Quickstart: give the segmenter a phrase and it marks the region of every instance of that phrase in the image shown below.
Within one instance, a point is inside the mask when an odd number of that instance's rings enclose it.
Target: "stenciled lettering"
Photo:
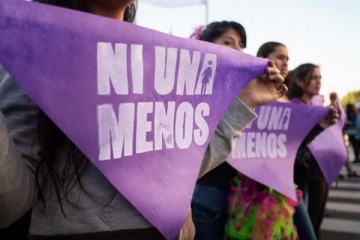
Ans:
[[[112,88],[115,95],[125,95],[129,94],[129,81],[127,67],[128,69],[127,45],[122,43],[116,43],[114,49],[111,43],[99,42],[97,45],[97,85],[98,95],[108,95],[112,94]],[[131,45],[131,76],[133,89],[133,93],[142,94],[143,92],[143,52],[142,45]]]
[[[235,149],[233,153],[232,152],[232,157],[237,159],[266,158],[274,159],[277,158],[285,158],[287,155],[286,141],[287,141],[286,135],[282,133],[280,134],[261,132],[246,132],[241,135],[235,142]]]
[[[140,44],[112,43],[107,42],[97,42],[97,93],[99,97],[106,96],[142,95],[147,99],[146,91],[150,91],[150,96],[161,101],[136,101],[132,102],[131,97],[120,98],[118,103],[105,103],[97,105],[97,119],[99,143],[99,160],[102,161],[120,158],[148,152],[174,148],[185,149],[189,148],[192,144],[203,145],[207,143],[210,131],[207,119],[210,115],[210,105],[204,101],[196,104],[184,100],[176,102],[172,101],[162,102],[161,97],[172,94],[180,96],[207,95],[212,95],[216,72],[217,62],[217,54],[194,51],[186,49],[159,46],[155,46],[153,54],[144,55],[144,46]],[[153,74],[146,72],[147,81],[153,76],[153,88],[144,89],[144,69],[154,69]],[[153,61],[144,61],[145,57],[154,57]],[[124,99],[129,99],[129,102],[123,103]],[[144,64],[152,64],[145,68]],[[102,99],[117,99],[108,97]]]
[[[209,127],[205,118],[210,115],[210,108],[207,103],[199,103],[195,108],[188,102],[182,102],[178,105],[174,102],[168,102],[166,107],[166,104],[162,102],[141,102],[137,103],[120,103],[117,112],[112,104],[98,105],[98,118],[99,144],[99,160],[103,160],[118,159],[124,156],[130,156],[136,153],[143,153],[158,150],[174,148],[175,144],[180,149],[188,149],[192,143],[199,145],[203,145],[207,142],[209,135]]]

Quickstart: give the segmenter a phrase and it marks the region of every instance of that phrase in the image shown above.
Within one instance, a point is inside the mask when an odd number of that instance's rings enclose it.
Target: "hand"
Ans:
[[[329,108],[329,114],[319,123],[321,127],[325,129],[331,126],[336,123],[339,118],[339,114],[338,109],[331,105],[327,108]]]
[[[249,108],[253,109],[258,106],[272,102],[285,95],[288,89],[284,83],[283,85],[284,79],[280,73],[279,69],[277,69],[273,61],[269,60],[269,65],[266,70],[266,74],[251,80],[241,91],[238,96]]]

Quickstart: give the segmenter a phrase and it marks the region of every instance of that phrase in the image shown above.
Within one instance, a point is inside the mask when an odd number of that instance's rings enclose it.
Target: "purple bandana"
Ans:
[[[340,115],[340,119],[332,126],[326,129],[309,144],[309,148],[311,152],[316,160],[324,176],[326,181],[330,186],[339,174],[347,159],[347,150],[344,141],[342,130],[345,123],[346,118],[346,114],[344,110],[341,105],[337,102],[334,107],[338,109]],[[321,101],[317,101],[318,97],[315,97],[312,102],[315,105],[322,105]]]
[[[126,198],[168,239],[173,239],[177,234],[184,223],[205,150],[217,125],[225,111],[241,89],[250,79],[263,73],[267,65],[267,60],[255,58],[231,49],[208,43],[175,37],[119,21],[93,15],[31,2],[0,0],[0,26],[1,32],[0,53],[0,61],[24,90]]]
[[[302,142],[311,129],[327,115],[328,110],[321,107],[311,107],[304,105],[288,103],[275,102],[261,107],[257,109],[258,118],[245,130],[236,142],[236,146],[231,158],[228,159],[229,164],[248,177],[276,190],[281,193],[291,198],[296,199],[293,176],[294,170],[294,163],[297,151]]]

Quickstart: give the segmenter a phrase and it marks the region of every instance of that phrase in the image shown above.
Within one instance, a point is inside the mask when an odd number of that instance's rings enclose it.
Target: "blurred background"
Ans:
[[[257,49],[264,43],[268,41],[277,41],[285,44],[289,51],[289,69],[291,70],[303,63],[309,62],[320,65],[322,74],[322,86],[321,93],[324,97],[325,103],[329,103],[329,95],[332,91],[337,93],[343,106],[349,103],[355,103],[360,101],[360,80],[358,75],[360,51],[360,1],[356,0],[343,1],[339,0],[276,0],[272,1],[264,0],[241,1],[235,0],[184,0],[180,1],[174,0],[139,0],[136,24],[187,39],[196,27],[215,21],[228,20],[236,21],[242,24],[247,32],[248,45],[244,52],[256,56]]]

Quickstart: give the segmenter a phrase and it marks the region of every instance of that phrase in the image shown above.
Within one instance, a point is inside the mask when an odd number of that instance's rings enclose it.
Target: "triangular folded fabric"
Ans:
[[[179,231],[185,219],[204,153],[214,131],[223,114],[243,86],[252,78],[263,73],[267,65],[267,60],[255,58],[218,45],[175,37],[133,25],[93,15],[31,2],[0,0],[0,61],[24,90],[126,198],[168,239],[172,239]]]
[[[340,104],[337,102],[335,107],[338,109],[340,117],[336,124],[326,129],[309,144],[309,148],[314,157],[318,164],[323,174],[325,179],[329,186],[333,183],[339,174],[347,159],[348,155],[344,140],[344,137],[342,131],[346,118],[346,113]],[[316,103],[313,100],[313,104]],[[316,104],[320,104],[320,101]]]
[[[232,155],[227,162],[240,172],[248,177],[273,189],[293,199],[296,199],[294,184],[294,164],[297,151],[300,145],[311,129],[325,117],[328,113],[327,108],[288,103],[276,102],[261,107],[256,110],[258,117],[243,133],[236,142],[236,146]]]

